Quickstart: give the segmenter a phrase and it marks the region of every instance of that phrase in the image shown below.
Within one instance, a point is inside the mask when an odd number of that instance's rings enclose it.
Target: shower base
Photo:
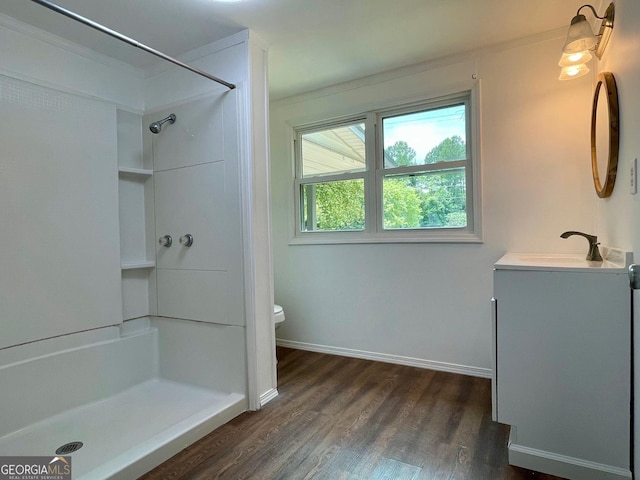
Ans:
[[[47,340],[0,351],[0,384],[3,388],[0,397],[0,456],[56,456],[56,450],[70,443],[82,442],[82,447],[70,453],[73,480],[130,480],[140,476],[247,409],[244,349],[244,331],[242,327],[209,324],[164,318],[144,318],[121,325]]]
[[[106,399],[59,414],[0,439],[0,451],[5,455],[54,455],[57,448],[69,442],[81,441],[84,445],[72,455],[73,479],[82,480],[111,478],[129,480],[141,475],[199,438],[243,412],[245,408],[244,396],[237,394],[223,394],[201,388],[160,379],[148,381]]]

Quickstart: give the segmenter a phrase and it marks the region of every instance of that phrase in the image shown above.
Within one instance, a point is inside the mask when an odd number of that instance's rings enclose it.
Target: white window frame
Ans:
[[[354,117],[308,125],[300,128],[295,128],[294,152],[295,174],[294,189],[296,197],[295,208],[296,237],[308,234],[319,236],[326,234],[334,235],[360,233],[367,231],[366,224],[364,230],[350,231],[305,231],[301,230],[302,223],[301,186],[334,181],[363,179],[365,186],[365,223],[369,215],[368,206],[370,202],[366,187],[370,182],[369,159],[374,149],[370,144],[370,135],[366,135],[371,119],[369,115],[359,115]],[[366,166],[365,171],[319,175],[303,178],[302,155],[302,146],[301,137],[305,134],[329,128],[351,125],[358,123],[365,123],[365,146]]]
[[[293,155],[294,169],[294,235],[289,244],[407,243],[482,243],[479,105],[478,85],[474,84],[469,89],[441,97],[417,100],[393,107],[373,108],[366,113],[291,127],[294,143]],[[383,209],[382,186],[383,179],[392,169],[394,174],[401,174],[430,171],[440,171],[464,166],[466,170],[467,227],[458,228],[383,229]],[[466,105],[467,118],[466,127],[467,160],[462,161],[388,168],[384,168],[382,128],[382,118],[463,103]],[[302,231],[301,187],[306,184],[318,183],[363,177],[365,186],[365,226],[364,230],[339,231]],[[353,123],[365,123],[365,147],[367,168],[364,172],[324,175],[302,178],[301,136],[307,133]]]

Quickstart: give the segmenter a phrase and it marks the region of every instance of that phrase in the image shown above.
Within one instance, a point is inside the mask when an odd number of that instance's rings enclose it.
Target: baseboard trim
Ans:
[[[262,407],[268,403],[270,401],[277,397],[279,393],[278,392],[277,388],[273,388],[260,395],[260,400],[259,398],[260,404],[261,408]]]
[[[436,361],[367,351],[321,345],[295,341],[280,339],[276,339],[276,345],[296,349],[364,359],[415,367],[485,378],[492,378],[492,373],[491,369],[468,366]]]
[[[630,470],[571,457],[516,444],[513,441],[513,427],[509,442],[508,448],[509,456],[509,464],[527,469],[576,480],[632,480],[632,474]]]

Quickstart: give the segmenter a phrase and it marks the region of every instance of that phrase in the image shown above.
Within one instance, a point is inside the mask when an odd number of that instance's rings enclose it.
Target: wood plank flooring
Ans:
[[[283,348],[278,348],[278,388],[280,395],[258,412],[246,412],[181,452],[141,478],[145,480],[207,480],[211,479],[292,480],[314,479],[319,480],[509,480],[529,479],[559,480],[555,477],[508,466],[507,458],[508,427],[491,421],[490,380],[409,367]]]

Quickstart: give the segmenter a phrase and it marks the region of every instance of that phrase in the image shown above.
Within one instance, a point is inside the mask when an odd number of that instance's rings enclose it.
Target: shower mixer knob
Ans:
[[[191,247],[193,244],[193,236],[190,234],[186,234],[179,238],[180,245],[181,244],[187,247]]]
[[[160,238],[159,239],[159,244],[167,248],[171,247],[172,243],[172,238],[170,235],[166,235]]]

